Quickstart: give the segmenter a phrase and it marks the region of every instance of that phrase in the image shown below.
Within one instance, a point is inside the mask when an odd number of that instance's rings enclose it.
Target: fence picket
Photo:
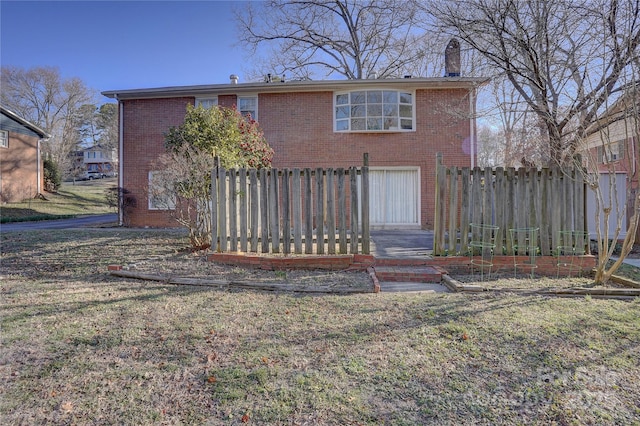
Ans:
[[[282,206],[282,220],[283,225],[282,229],[283,241],[283,254],[290,254],[291,250],[291,228],[290,205],[290,181],[289,170],[285,168],[282,174],[281,188]]]
[[[304,209],[305,239],[305,254],[313,254],[313,226],[312,203],[311,168],[304,168]]]
[[[351,253],[356,254],[358,253],[359,233],[359,226],[358,222],[359,212],[358,206],[359,206],[358,200],[357,179],[357,173],[355,167],[349,168],[350,182],[351,204],[351,230],[350,234],[351,242]]]
[[[292,175],[292,203],[294,238],[294,254],[302,254],[302,210],[301,187],[301,172],[299,168],[294,168]]]
[[[278,169],[272,169],[268,175],[268,185],[269,221],[269,237],[271,241],[271,253],[280,253],[280,249],[279,206],[278,175]]]
[[[337,170],[338,208],[338,217],[339,251],[342,255],[347,253],[347,221],[346,196],[345,173],[344,167]]]
[[[315,173],[316,179],[316,254],[324,254],[324,177],[322,168],[318,168]]]
[[[239,182],[239,219],[240,241],[240,250],[243,252],[247,252],[248,241],[247,198],[247,173],[245,167],[238,170]]]
[[[334,172],[332,168],[328,168],[326,175],[326,192],[327,214],[326,216],[327,234],[328,254],[336,254],[336,239],[335,216],[335,202],[334,179]]]
[[[269,253],[269,221],[268,215],[269,211],[268,198],[267,169],[260,169],[258,174],[260,186],[260,218],[261,240],[261,249],[262,253]]]
[[[250,169],[249,173],[250,189],[250,239],[250,248],[251,252],[258,252],[259,218],[259,198],[257,169]]]

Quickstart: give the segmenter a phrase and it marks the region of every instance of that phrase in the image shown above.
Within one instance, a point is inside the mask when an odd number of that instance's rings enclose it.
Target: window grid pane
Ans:
[[[386,131],[413,130],[413,95],[410,93],[387,90],[374,90],[364,91],[360,90],[347,93],[335,94],[335,125],[336,131]]]

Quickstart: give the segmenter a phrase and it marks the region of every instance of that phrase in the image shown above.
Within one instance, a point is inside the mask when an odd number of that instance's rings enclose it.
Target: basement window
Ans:
[[[336,93],[334,99],[335,105],[334,114],[335,132],[399,132],[415,130],[414,103],[415,97],[413,93],[393,90],[359,90],[355,91]]]

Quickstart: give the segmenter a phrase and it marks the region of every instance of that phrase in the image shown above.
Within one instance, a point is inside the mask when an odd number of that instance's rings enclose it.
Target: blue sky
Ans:
[[[136,88],[207,84],[220,84],[228,82],[230,74],[238,74],[241,82],[251,66],[247,62],[247,52],[234,45],[237,34],[232,9],[241,6],[247,2],[233,1],[29,1],[0,0],[0,62],[2,66],[18,66],[26,69],[38,66],[56,66],[64,78],[79,77],[89,87],[99,91]]]

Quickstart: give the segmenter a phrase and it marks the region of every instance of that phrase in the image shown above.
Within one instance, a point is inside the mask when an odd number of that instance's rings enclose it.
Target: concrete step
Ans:
[[[437,268],[429,266],[376,266],[374,268],[376,276],[380,282],[403,282],[426,283],[437,283],[441,282],[443,272]]]

